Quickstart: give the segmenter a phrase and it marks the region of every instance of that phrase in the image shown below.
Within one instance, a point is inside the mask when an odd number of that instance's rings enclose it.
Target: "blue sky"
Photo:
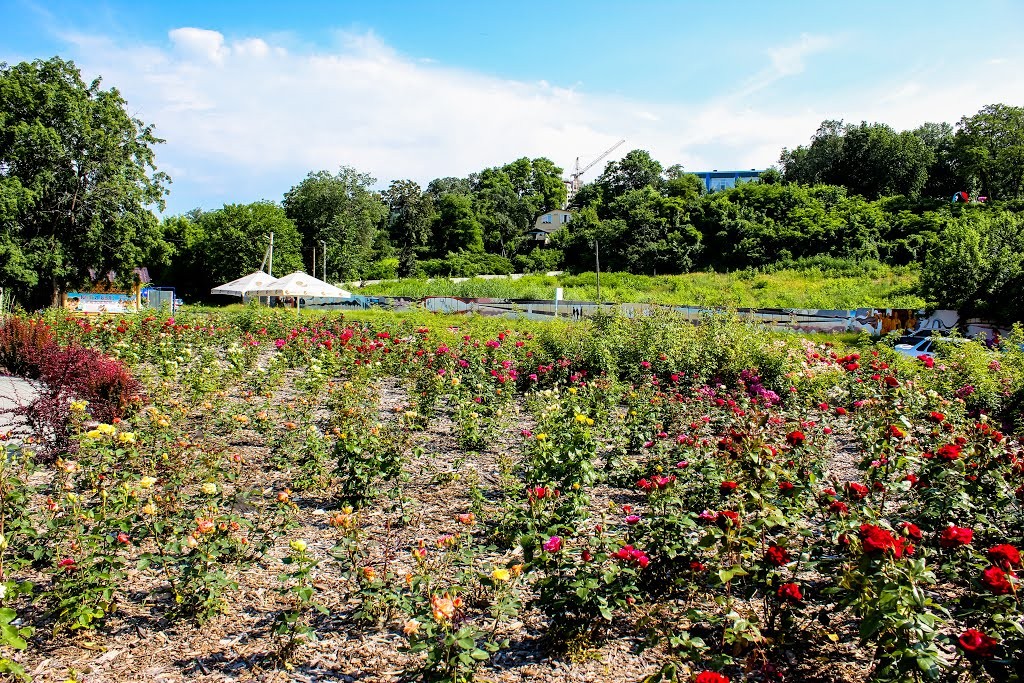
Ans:
[[[123,92],[132,110],[168,141],[158,149],[158,163],[173,179],[168,211],[266,199],[277,200],[309,171],[350,165],[376,176],[380,185],[408,176],[424,184],[433,177],[464,174],[523,156],[547,156],[566,168],[579,156],[586,162],[622,137],[627,141],[613,156],[644,147],[665,164],[682,163],[688,170],[765,167],[775,162],[782,147],[805,143],[823,118],[882,121],[901,129],[936,120],[954,121],[993,101],[1024,106],[1023,2],[630,2],[227,2],[39,2],[0,0],[0,60],[9,62],[60,55],[75,60],[88,78],[99,74]]]

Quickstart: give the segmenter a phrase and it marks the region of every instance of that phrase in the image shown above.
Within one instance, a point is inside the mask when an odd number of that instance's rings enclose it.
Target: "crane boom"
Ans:
[[[581,184],[580,181],[582,175],[609,155],[620,146],[627,141],[623,139],[617,142],[581,169],[579,163],[579,157],[577,157],[574,170],[570,177],[566,182],[567,190],[567,202],[571,201],[573,197],[579,189]]]
[[[581,169],[577,170],[574,174],[577,178],[583,174],[613,152],[613,151],[626,142],[626,140],[622,139],[609,148],[591,162]]]

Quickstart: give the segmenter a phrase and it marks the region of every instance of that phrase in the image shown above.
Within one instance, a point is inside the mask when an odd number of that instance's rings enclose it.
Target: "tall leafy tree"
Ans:
[[[90,271],[115,271],[124,285],[132,279],[134,267],[162,263],[170,255],[152,208],[162,209],[168,177],[156,170],[154,146],[163,141],[154,136],[153,127],[131,116],[126,102],[116,88],[102,90],[100,78],[86,85],[75,63],[56,58],[11,66],[0,62],[0,284],[18,289],[37,302],[48,297],[55,302],[65,288],[81,286],[90,280]]]
[[[975,116],[962,118],[958,125],[955,140],[956,156],[976,193],[996,199],[1024,199],[1024,108],[1000,104],[984,106]]]
[[[388,189],[384,194],[384,198],[389,208],[388,226],[391,242],[398,250],[399,267],[398,276],[405,277],[413,272],[417,254],[426,244],[430,237],[435,212],[433,199],[430,194],[423,192],[418,184],[410,180],[392,181]]]
[[[482,228],[473,211],[470,198],[459,194],[446,194],[441,196],[437,203],[437,214],[434,221],[432,246],[437,254],[443,256],[449,253],[467,252],[484,253]]]
[[[273,202],[263,201],[249,204],[228,204],[217,210],[206,212],[195,210],[185,215],[166,217],[163,222],[164,235],[173,246],[174,254],[169,265],[159,273],[161,282],[174,286],[183,295],[206,299],[212,287],[259,270],[268,246],[270,232],[274,233],[273,274],[279,277],[302,268],[301,238],[293,222],[287,218],[283,209]]]
[[[936,246],[928,255],[921,276],[921,289],[927,298],[941,307],[959,310],[962,319],[978,315],[1005,321],[1024,321],[1024,302],[1019,294],[1024,290],[1024,220],[1019,215],[1005,211],[994,213],[972,209],[949,222]]]
[[[380,195],[369,188],[377,181],[368,174],[361,173],[350,167],[343,167],[334,175],[327,171],[312,172],[301,182],[286,193],[283,204],[286,214],[296,225],[306,250],[318,249],[321,240],[325,242],[328,250],[328,279],[339,280],[356,279],[372,263],[378,228],[389,211]]]
[[[602,188],[604,201],[609,203],[627,192],[634,190],[640,190],[649,186],[660,190],[663,168],[661,163],[651,157],[649,151],[636,149],[629,152],[620,160],[608,162],[601,176],[597,179],[596,184]]]
[[[914,135],[920,138],[932,153],[933,161],[927,171],[927,180],[922,191],[923,196],[933,198],[949,198],[956,192],[966,189],[960,167],[956,156],[954,128],[949,124],[929,122],[922,125],[913,131]]]
[[[898,194],[914,197],[919,195],[928,178],[928,170],[934,162],[934,154],[922,138],[908,131],[898,133],[885,124],[863,122],[857,125],[847,124],[835,120],[822,122],[809,147],[799,147],[792,151],[784,149],[780,158],[786,180],[808,185],[823,184],[840,185],[869,199]]]

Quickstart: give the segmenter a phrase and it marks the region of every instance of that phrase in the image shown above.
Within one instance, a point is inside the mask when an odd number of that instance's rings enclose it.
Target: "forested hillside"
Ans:
[[[139,265],[189,298],[206,296],[211,286],[260,268],[270,231],[275,235],[275,270],[311,269],[316,251],[329,281],[564,270],[574,273],[594,271],[599,251],[602,270],[648,275],[777,268],[818,257],[920,268],[923,299],[935,304],[1007,320],[1024,318],[1021,293],[1024,274],[1020,211],[1024,208],[1024,107],[993,104],[955,123],[924,123],[914,130],[897,131],[882,123],[824,121],[806,145],[782,150],[778,163],[752,182],[708,194],[701,179],[678,164],[667,165],[638,148],[607,164],[598,177],[568,198],[563,169],[547,158],[522,158],[461,177],[439,177],[422,186],[409,178],[386,183],[339,161],[338,170],[314,170],[277,198],[157,218],[170,178],[156,170],[154,127],[134,118],[117,90],[84,83],[75,64],[58,59],[0,67],[0,286],[16,288],[27,301],[44,301],[111,269],[125,281]],[[537,238],[533,227],[540,216],[565,206],[573,215],[544,241]]]

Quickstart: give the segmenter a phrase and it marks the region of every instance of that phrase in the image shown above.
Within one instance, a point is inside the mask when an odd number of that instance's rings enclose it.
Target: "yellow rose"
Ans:
[[[510,578],[510,574],[509,570],[502,568],[497,568],[492,572],[491,577],[494,581],[501,582],[507,582]]]
[[[123,443],[131,444],[136,442],[136,434],[133,432],[123,432],[118,435],[118,440]]]
[[[297,552],[304,552],[307,548],[307,543],[303,540],[299,539],[290,542],[291,549]]]
[[[102,434],[98,429],[94,429],[85,433],[85,436],[87,439],[94,440],[101,438]]]
[[[104,435],[111,436],[116,433],[116,428],[112,425],[103,423],[97,426],[96,430]]]
[[[156,483],[157,479],[148,475],[147,477],[140,478],[139,485],[141,489],[150,489]]]
[[[147,515],[155,515],[157,511],[155,506],[151,501],[142,508],[142,512]]]
[[[201,489],[204,494],[209,495],[215,495],[218,491],[216,484],[212,483],[204,483]]]

